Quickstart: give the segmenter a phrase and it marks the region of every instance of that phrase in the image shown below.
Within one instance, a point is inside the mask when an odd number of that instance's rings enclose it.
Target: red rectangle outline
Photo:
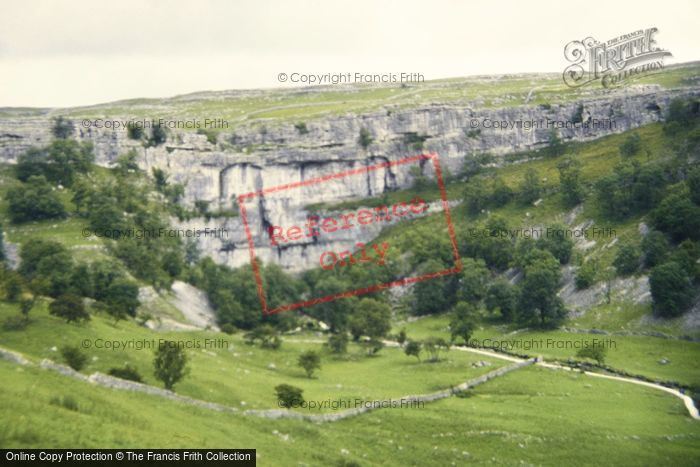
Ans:
[[[238,196],[239,208],[244,225],[258,294],[264,315],[268,315],[314,305],[341,298],[361,295],[396,286],[410,284],[460,272],[462,268],[462,263],[459,254],[454,230],[438,155],[434,153],[412,156],[395,161],[389,161],[366,167],[359,168],[297,182],[281,185],[244,194]],[[420,160],[428,160],[432,160],[448,229],[455,264],[454,267],[431,273],[380,284],[373,286],[334,294],[268,309],[260,271],[256,258],[253,239],[248,221],[246,208],[244,204],[245,200],[271,193],[314,184],[329,180],[336,179],[377,170],[383,168],[401,165]]]

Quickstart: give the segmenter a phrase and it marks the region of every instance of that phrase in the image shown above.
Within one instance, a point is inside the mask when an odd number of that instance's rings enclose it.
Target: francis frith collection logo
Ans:
[[[567,61],[572,63],[563,71],[563,81],[570,87],[580,87],[599,80],[603,87],[612,87],[620,85],[624,82],[661,71],[664,66],[664,59],[673,55],[669,52],[657,46],[655,35],[659,30],[653,27],[622,35],[604,42],[600,42],[591,37],[581,40],[570,41],[564,48],[564,54]]]

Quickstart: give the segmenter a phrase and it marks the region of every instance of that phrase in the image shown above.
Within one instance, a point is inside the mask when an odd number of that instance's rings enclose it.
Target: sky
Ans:
[[[470,75],[527,72],[561,72],[567,65],[562,49],[570,41],[591,36],[602,41],[641,29],[657,27],[656,43],[674,55],[666,64],[700,60],[700,3],[696,0],[634,1],[629,0],[572,2],[499,0],[495,2],[444,0],[363,0],[341,1],[283,0],[169,0],[100,2],[76,0],[0,0],[0,106],[62,107],[87,105],[138,97],[165,97],[199,91],[285,87],[295,85],[278,81],[280,73],[421,73],[426,80]]]

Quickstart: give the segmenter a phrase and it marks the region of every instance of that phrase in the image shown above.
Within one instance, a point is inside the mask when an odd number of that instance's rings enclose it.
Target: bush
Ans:
[[[405,354],[408,356],[415,356],[420,362],[420,355],[422,351],[422,346],[420,342],[414,341],[408,341],[404,349]]]
[[[62,116],[58,116],[60,117],[55,118],[52,128],[52,133],[55,138],[62,139],[66,139],[70,137],[73,133],[75,129],[74,125],[72,121],[67,119]]]
[[[641,138],[637,132],[628,136],[625,140],[619,147],[620,154],[625,157],[629,157],[634,155],[638,153],[641,149]]]
[[[224,324],[220,326],[220,331],[224,333],[230,335],[234,334],[237,332],[237,328],[233,325],[230,323],[224,323]]]
[[[6,197],[8,202],[8,213],[12,222],[17,223],[36,220],[60,218],[65,218],[67,214],[63,204],[57,193],[53,191],[53,189],[44,176],[30,176],[26,183],[8,190]]]
[[[476,309],[472,303],[464,302],[460,302],[454,307],[450,323],[451,340],[454,342],[458,337],[463,339],[465,345],[468,345],[471,337],[476,327],[475,321]]]
[[[384,343],[380,340],[375,338],[371,338],[371,339],[363,341],[362,344],[364,348],[367,355],[370,356],[376,355],[384,346]]]
[[[62,407],[68,410],[75,411],[75,412],[79,411],[79,406],[75,398],[70,395],[64,396],[55,396],[50,399],[49,402],[52,405]]]
[[[108,372],[109,375],[122,379],[137,382],[142,382],[142,378],[139,372],[134,368],[127,364],[121,368],[111,368]]]
[[[178,382],[188,373],[186,352],[179,346],[177,342],[171,341],[167,341],[159,346],[155,353],[154,363],[154,374],[156,378],[164,383],[165,389],[172,390],[175,384]]]
[[[167,141],[167,129],[161,125],[157,125],[152,128],[151,132],[151,136],[149,139],[148,144],[151,146],[159,146]]]
[[[624,244],[619,248],[613,261],[613,265],[616,269],[619,275],[625,276],[635,273],[639,267],[640,261],[640,254],[637,248],[633,245],[628,243],[629,244]]]
[[[524,179],[520,188],[520,199],[523,204],[531,204],[538,200],[540,197],[541,192],[540,177],[537,171],[531,168],[526,171]]]
[[[402,345],[406,342],[407,336],[405,329],[401,329],[399,333],[396,338],[397,342],[401,345]]]
[[[576,288],[580,290],[585,289],[589,287],[594,284],[597,271],[597,262],[594,260],[588,260],[582,264],[579,268],[576,273],[575,282]]]
[[[82,298],[71,294],[58,296],[49,306],[49,314],[65,320],[69,323],[76,322],[86,321],[90,320],[90,316],[85,308]]]
[[[693,300],[694,292],[691,280],[688,274],[682,265],[674,261],[670,261],[653,268],[649,279],[651,292],[654,304],[654,311],[659,315],[665,317],[674,317],[680,315],[689,307]]]
[[[277,330],[268,324],[264,324],[257,327],[244,335],[245,342],[250,345],[253,345],[259,342],[262,348],[274,349],[278,349],[281,347],[282,341]]]
[[[364,148],[362,149],[367,149],[369,146],[373,141],[373,139],[368,129],[364,127],[360,129],[359,138],[358,140],[360,145]]]
[[[281,384],[275,387],[276,396],[280,407],[288,408],[299,407],[305,402],[303,398],[303,390],[297,387],[285,384]]]
[[[299,122],[294,124],[295,129],[297,130],[299,134],[303,135],[309,133],[309,131],[305,122]]]
[[[574,244],[572,239],[567,236],[567,227],[560,224],[554,224],[545,230],[545,234],[539,237],[536,243],[537,248],[548,251],[563,265],[569,262]]]
[[[5,318],[2,324],[2,329],[6,331],[18,331],[26,328],[29,323],[28,318],[22,315],[15,315]]]
[[[449,344],[442,338],[430,337],[423,342],[423,347],[429,356],[429,361],[434,362],[438,361],[441,352],[445,352],[449,351]]]
[[[144,130],[143,126],[134,124],[130,122],[127,126],[127,135],[129,139],[136,140],[141,140],[144,135]]]
[[[659,264],[661,264],[668,254],[670,248],[669,243],[664,234],[658,231],[651,231],[642,239],[642,250],[644,258],[644,263],[645,267],[653,267]]]
[[[80,371],[85,365],[88,359],[87,355],[84,354],[78,347],[70,346],[65,346],[60,349],[60,352],[64,360],[69,367],[76,371]]]
[[[315,370],[321,368],[321,362],[320,357],[315,351],[310,350],[304,352],[299,356],[298,361],[298,366],[302,367],[306,373],[307,377],[311,378]]]
[[[343,331],[333,334],[329,337],[327,345],[331,353],[339,355],[347,353],[348,340],[349,341],[347,334]]]
[[[603,365],[605,360],[606,354],[606,348],[601,345],[593,345],[591,346],[582,348],[576,353],[577,357],[582,358],[586,358],[594,360],[600,365]]]

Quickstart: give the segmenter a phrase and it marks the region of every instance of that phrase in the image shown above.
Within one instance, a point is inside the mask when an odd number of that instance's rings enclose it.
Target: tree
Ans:
[[[620,154],[624,157],[629,157],[633,156],[638,153],[641,149],[641,138],[638,133],[633,133],[626,138],[622,144],[620,144],[619,149]]]
[[[487,291],[484,303],[487,309],[492,312],[496,311],[500,312],[501,317],[504,321],[508,322],[512,321],[515,317],[518,299],[518,294],[517,287],[513,286],[509,281],[501,277],[499,277],[491,283]]]
[[[520,199],[523,204],[531,204],[538,200],[540,197],[541,192],[540,177],[538,173],[535,169],[530,168],[526,171],[524,179],[520,188]]]
[[[558,157],[564,153],[565,147],[560,137],[556,128],[552,128],[549,133],[548,144],[549,142],[546,152],[549,157]]]
[[[577,357],[582,358],[586,358],[594,360],[600,365],[603,365],[605,360],[606,354],[606,348],[602,345],[592,345],[581,348],[577,353]]]
[[[55,138],[61,139],[65,139],[69,138],[73,133],[75,129],[74,125],[72,121],[62,116],[53,119],[52,133]]]
[[[327,346],[333,354],[340,355],[345,354],[347,351],[348,342],[349,340],[346,332],[342,331],[338,333],[331,334],[328,340]]]
[[[560,188],[566,207],[572,207],[580,203],[584,198],[584,193],[583,186],[580,179],[581,171],[581,164],[578,160],[571,157],[567,157],[556,165],[559,171]]]
[[[422,281],[415,284],[413,289],[414,303],[413,312],[417,315],[424,315],[437,313],[446,310],[450,305],[453,298],[446,291],[448,283],[444,276],[435,278],[428,281]],[[431,259],[421,265],[418,270],[421,274],[425,274],[443,270],[444,268],[443,264],[435,259]]]
[[[642,243],[643,261],[645,267],[653,267],[662,263],[668,254],[670,248],[668,240],[664,234],[656,230],[652,230],[643,238]]]
[[[700,205],[700,167],[696,167],[690,171],[686,180],[690,195],[690,199],[697,205]]]
[[[65,218],[67,214],[63,204],[58,195],[53,189],[44,176],[30,176],[26,183],[20,185],[9,189],[6,196],[8,203],[8,213],[13,223],[18,223],[35,220],[59,218]]]
[[[158,125],[152,126],[152,128],[150,137],[148,143],[149,146],[157,146],[162,144],[167,141],[167,130],[164,126]]]
[[[633,244],[625,243],[619,247],[615,257],[613,261],[613,265],[619,275],[625,276],[635,273],[639,267],[640,261],[640,252]]]
[[[243,336],[247,344],[253,344],[259,341],[262,348],[279,349],[282,342],[278,331],[268,324],[261,324]]]
[[[382,338],[391,330],[391,309],[388,305],[371,298],[364,298],[358,302],[352,315],[349,320],[349,329],[355,340],[358,340],[363,335],[372,338]]]
[[[362,341],[362,345],[364,348],[367,355],[370,356],[376,355],[384,346],[384,342],[376,338],[372,338]]]
[[[674,261],[670,261],[653,268],[649,280],[651,293],[654,305],[654,311],[659,315],[665,317],[674,317],[683,313],[692,303],[694,292],[691,280],[687,272],[682,265]]]
[[[366,150],[373,141],[373,139],[368,129],[364,127],[362,127],[359,134],[359,138],[358,140],[360,145]]]
[[[130,280],[125,278],[117,278],[109,285],[105,293],[104,301],[108,306],[108,312],[116,321],[127,317],[136,315],[136,310],[140,303],[138,299],[139,289],[137,284]]]
[[[405,329],[401,329],[398,335],[397,336],[397,342],[401,345],[402,345],[406,342],[407,336]]]
[[[415,356],[420,363],[420,355],[422,351],[422,346],[420,342],[414,341],[408,341],[404,349],[405,354],[408,356]]]
[[[63,346],[60,350],[62,356],[64,360],[72,369],[76,371],[80,371],[84,367],[86,362],[87,362],[88,358],[78,347],[72,346]]]
[[[458,293],[459,299],[465,301],[473,303],[478,303],[484,298],[489,277],[489,272],[483,260],[475,260],[471,258],[463,258],[463,270],[460,281],[460,289]]]
[[[356,297],[342,298],[344,299],[333,300],[317,305],[313,312],[330,327],[331,332],[336,332],[346,329],[348,324],[348,318],[352,313],[355,308]],[[329,276],[322,279],[317,282],[314,288],[315,296],[326,296],[344,292],[348,290],[347,285],[337,277]]]
[[[559,268],[559,262],[550,252],[541,250],[535,249],[528,256],[524,270],[524,278],[521,282],[519,306],[522,320],[529,323],[537,323],[543,327],[556,325],[565,317],[566,311],[561,300],[557,295],[561,276]]]
[[[580,266],[576,273],[575,282],[576,288],[580,290],[585,289],[589,287],[594,283],[598,268],[598,262],[594,259],[589,259]]]
[[[700,238],[700,207],[691,201],[687,193],[683,192],[678,192],[665,197],[658,207],[650,214],[655,228],[667,233],[675,240],[679,242],[687,238],[696,239]]]
[[[7,301],[11,302],[15,302],[20,296],[22,292],[24,282],[19,274],[12,272],[8,272],[6,277],[4,281],[5,297]]]
[[[312,378],[315,370],[321,368],[321,362],[320,357],[315,351],[309,350],[304,352],[299,356],[298,361],[298,366],[302,367],[306,373],[308,378]]]
[[[487,203],[491,197],[491,193],[483,177],[474,177],[467,183],[463,193],[463,198],[465,202],[465,206],[469,214],[474,215],[478,214],[487,207]]]
[[[297,387],[285,384],[281,384],[275,387],[276,396],[278,400],[278,405],[281,407],[288,408],[299,407],[304,404],[303,394],[303,390]]]
[[[155,352],[154,365],[154,376],[164,384],[165,389],[172,390],[175,384],[181,380],[188,372],[187,361],[187,356],[185,350],[179,346],[177,342],[173,341],[166,341],[161,344]]]
[[[443,338],[429,337],[423,343],[423,347],[429,356],[429,361],[434,362],[438,361],[441,352],[445,352],[449,351],[449,345]]]
[[[491,200],[495,207],[501,207],[507,204],[512,199],[513,195],[513,191],[505,182],[501,177],[494,177],[492,184],[491,193]]]
[[[86,321],[90,320],[90,316],[85,309],[82,298],[78,297],[78,296],[66,294],[58,297],[49,305],[49,313],[52,315],[65,320],[69,323],[74,322]]]
[[[562,265],[569,262],[574,244],[572,239],[567,234],[567,230],[566,226],[559,224],[554,224],[545,230],[544,235],[540,236],[536,243],[536,247],[550,252]]]
[[[451,341],[453,342],[458,338],[462,338],[465,345],[469,345],[469,341],[476,327],[475,318],[476,312],[476,308],[473,304],[465,302],[458,302],[452,312],[452,316],[450,322]]]

